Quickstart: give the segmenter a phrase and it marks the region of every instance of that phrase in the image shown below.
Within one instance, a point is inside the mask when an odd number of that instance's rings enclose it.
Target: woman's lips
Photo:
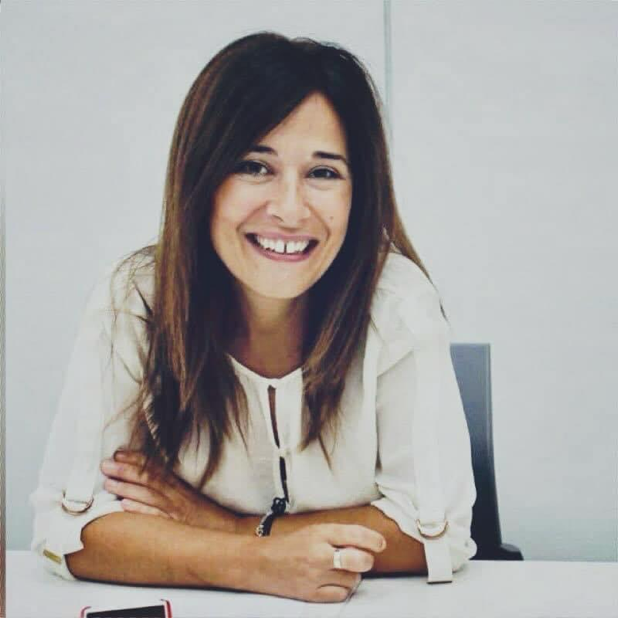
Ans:
[[[305,252],[300,253],[286,254],[288,253],[281,254],[265,249],[254,239],[250,235],[246,235],[247,242],[255,249],[258,254],[271,260],[282,262],[299,262],[307,259],[313,254],[315,247],[320,243],[312,241]]]

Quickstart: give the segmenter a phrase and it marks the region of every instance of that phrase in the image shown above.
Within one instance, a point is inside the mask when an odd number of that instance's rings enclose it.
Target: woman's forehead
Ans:
[[[277,156],[292,141],[294,145],[302,144],[303,148],[311,150],[311,154],[315,153],[331,153],[336,158],[346,157],[346,140],[344,128],[340,118],[331,103],[322,95],[312,95],[299,104],[286,118],[270,131],[256,144],[251,145],[249,150]]]

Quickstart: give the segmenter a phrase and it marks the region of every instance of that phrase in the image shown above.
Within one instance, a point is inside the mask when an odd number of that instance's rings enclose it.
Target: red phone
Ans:
[[[145,606],[126,607],[97,607],[87,606],[82,609],[80,613],[80,618],[172,618],[171,603],[165,599],[159,599],[161,600]]]

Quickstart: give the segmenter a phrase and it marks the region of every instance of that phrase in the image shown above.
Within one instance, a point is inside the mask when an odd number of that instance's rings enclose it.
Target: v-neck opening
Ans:
[[[249,377],[260,382],[275,386],[293,379],[302,373],[302,366],[301,366],[285,375],[277,378],[270,378],[257,373],[239,362],[235,357],[228,353],[226,353],[236,368]]]

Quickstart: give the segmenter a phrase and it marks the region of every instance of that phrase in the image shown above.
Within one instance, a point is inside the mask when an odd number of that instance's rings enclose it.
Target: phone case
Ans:
[[[165,599],[160,599],[152,604],[128,607],[124,606],[109,607],[97,607],[87,606],[83,608],[80,613],[79,618],[173,618],[170,600]]]

